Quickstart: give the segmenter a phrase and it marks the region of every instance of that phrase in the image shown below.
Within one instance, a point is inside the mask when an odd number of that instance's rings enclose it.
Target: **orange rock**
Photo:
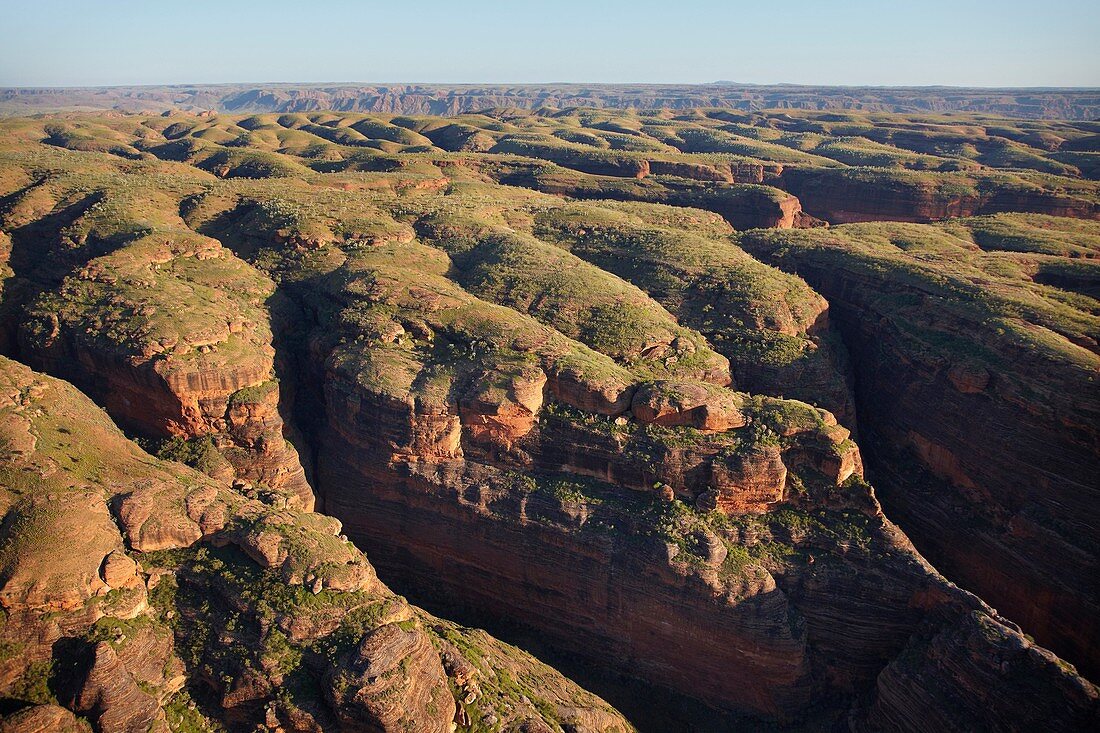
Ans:
[[[610,416],[621,415],[629,409],[635,389],[634,385],[623,383],[617,380],[606,383],[596,383],[575,372],[565,371],[554,374],[549,374],[547,387],[557,400],[587,412]]]
[[[156,730],[164,730],[164,713],[155,697],[141,689],[108,642],[99,642],[94,649],[94,662],[83,683],[76,700],[76,709],[94,718],[100,730],[122,733],[144,733],[156,725]]]
[[[631,411],[637,421],[665,426],[685,426],[707,431],[724,431],[746,425],[745,415],[740,411],[741,400],[735,393],[703,383],[660,381],[642,384],[635,393],[631,405]]]
[[[129,587],[136,587],[142,583],[137,572],[137,563],[120,550],[114,550],[104,559],[101,574],[104,582],[113,589],[119,589]]]
[[[957,486],[969,489],[977,489],[977,485],[967,474],[960,459],[948,447],[934,443],[915,431],[911,431],[908,436],[910,443],[915,449],[927,467],[938,476],[949,481]]]
[[[985,368],[978,365],[966,364],[959,364],[950,368],[947,373],[948,381],[960,392],[968,394],[980,393],[986,389],[990,382],[991,376]]]
[[[383,731],[414,730],[423,733],[450,733],[456,709],[455,703],[448,686],[446,673],[438,655],[424,632],[418,629],[404,630],[396,624],[386,624],[367,634],[349,655],[345,663],[330,673],[324,691],[334,707],[338,717],[346,730]]]
[[[538,422],[538,412],[542,407],[544,390],[547,380],[545,373],[537,369],[526,373],[504,377],[504,384],[499,383],[499,373],[487,375],[477,393],[472,399],[464,401],[461,410],[462,422],[472,440],[510,449],[515,442],[530,432]]]
[[[711,468],[711,479],[717,508],[728,513],[756,513],[765,511],[772,505],[783,500],[786,487],[787,469],[783,462],[779,448],[774,446],[756,447],[747,454],[731,456],[725,460],[715,460]]]
[[[59,706],[51,704],[42,704],[22,709],[0,720],[0,733],[91,733],[91,727],[84,721],[79,719],[71,712]]]

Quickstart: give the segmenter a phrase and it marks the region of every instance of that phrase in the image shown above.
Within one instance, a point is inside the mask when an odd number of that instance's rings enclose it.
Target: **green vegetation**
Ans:
[[[235,406],[262,403],[272,394],[278,390],[278,379],[273,379],[264,381],[259,384],[243,388],[233,393],[230,397],[230,406]]]
[[[320,656],[333,663],[383,617],[389,600],[374,593],[321,591],[315,594],[300,585],[287,583],[276,571],[262,569],[235,548],[198,547],[186,550],[146,553],[142,558],[146,567],[170,569],[174,573],[163,578],[150,595],[150,602],[164,618],[170,619],[178,651],[187,667],[215,677],[242,675],[249,670],[280,680],[310,674],[303,665],[306,655]],[[291,619],[298,623],[325,623],[326,618],[336,620],[334,631],[318,639],[292,641],[284,630]],[[228,634],[237,640],[229,646],[219,641]]]
[[[177,461],[209,475],[213,474],[221,468],[229,465],[214,446],[211,436],[207,435],[189,439],[181,437],[170,438],[162,444],[156,452],[157,457],[163,460]]]
[[[649,375],[700,375],[725,372],[725,363],[697,334],[679,326],[672,316],[640,290],[560,249],[540,242],[533,237],[514,236],[488,238],[455,258],[459,283],[475,295],[530,314],[544,323],[631,368],[637,373]]]
[[[6,696],[16,700],[34,704],[59,704],[50,687],[50,683],[54,670],[53,660],[40,660],[32,662],[26,666],[23,672],[10,688],[10,692]]]
[[[197,707],[190,695],[185,689],[172,696],[164,706],[166,720],[172,733],[220,733],[225,730],[220,724],[204,715]]]
[[[1020,353],[1092,375],[1097,367],[1100,230],[1088,219],[1006,213],[921,224],[879,222],[793,230],[776,226],[809,223],[789,191],[839,190],[861,202],[872,191],[904,208],[968,202],[1090,215],[1099,188],[1086,174],[1087,126],[862,113],[690,111],[628,114],[572,109],[531,114],[508,109],[449,119],[332,113],[239,116],[91,117],[0,121],[0,218],[4,313],[23,351],[43,365],[121,388],[107,407],[165,439],[147,457],[84,413],[42,412],[5,444],[6,541],[0,557],[4,577],[25,557],[50,584],[67,504],[105,525],[100,546],[61,548],[84,557],[80,578],[97,578],[105,554],[138,543],[216,531],[216,545],[140,555],[144,570],[165,571],[149,597],[189,674],[221,691],[254,681],[287,710],[319,698],[324,675],[381,623],[418,631],[482,669],[480,700],[461,703],[477,729],[491,711],[528,711],[565,730],[571,698],[546,692],[548,672],[489,638],[433,620],[384,591],[342,590],[370,568],[328,518],[267,508],[167,462],[176,460],[210,475],[231,475],[245,449],[223,447],[250,429],[233,422],[276,396],[275,348],[290,371],[323,376],[323,416],[349,450],[457,494],[480,514],[532,523],[621,557],[637,555],[736,600],[818,562],[875,560],[893,551],[867,485],[852,475],[856,445],[823,407],[852,418],[843,349],[823,298],[793,271],[826,286],[838,272],[853,278],[852,295],[892,325],[892,336],[968,390],[990,380],[1030,399],[1003,371]],[[156,515],[120,540],[115,502],[151,486]],[[107,615],[81,638],[116,645],[146,630],[153,615],[124,620]],[[207,730],[209,722],[185,689],[166,703],[175,730]],[[87,608],[122,616],[140,604],[140,589],[114,589],[88,600]],[[31,668],[19,695],[47,699],[49,668]],[[240,438],[264,449],[284,445],[279,424],[268,434]],[[31,445],[46,459],[25,469],[12,467]],[[131,409],[147,387],[159,411]],[[25,648],[7,642],[0,658],[15,659]],[[30,402],[23,389],[8,389],[13,406]],[[107,377],[85,366],[94,362],[114,369]]]
[[[1099,362],[1095,354],[1078,346],[1100,338],[1100,316],[1091,297],[1075,297],[1042,282],[1046,279],[1073,287],[1091,288],[1091,268],[1085,263],[1073,268],[1070,261],[1051,260],[1053,255],[1090,257],[1098,251],[1093,243],[1100,234],[1100,223],[1016,214],[953,220],[937,225],[886,223],[851,224],[820,231],[746,233],[741,245],[775,263],[790,262],[806,273],[825,267],[841,267],[859,277],[889,284],[895,295],[879,296],[879,306],[910,316],[896,322],[914,339],[957,360],[963,357],[996,367],[1000,348],[991,341],[1012,341],[1045,358],[1094,369]],[[929,328],[920,316],[925,298],[934,298],[942,312],[974,324],[975,330],[964,334],[952,329]]]

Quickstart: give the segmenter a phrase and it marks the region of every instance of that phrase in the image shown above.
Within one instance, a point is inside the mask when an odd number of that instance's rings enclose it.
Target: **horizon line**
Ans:
[[[505,87],[568,86],[601,87],[628,86],[651,87],[790,87],[844,89],[943,89],[966,90],[1036,90],[1059,91],[1100,91],[1100,83],[1094,86],[1027,85],[1029,86],[934,84],[867,84],[776,82],[771,83],[718,80],[709,82],[583,81],[531,81],[515,82],[493,81],[463,81],[441,82],[413,81],[250,81],[75,84],[0,85],[0,89],[5,90],[150,88],[177,87],[291,86],[413,86],[432,87],[492,86]]]

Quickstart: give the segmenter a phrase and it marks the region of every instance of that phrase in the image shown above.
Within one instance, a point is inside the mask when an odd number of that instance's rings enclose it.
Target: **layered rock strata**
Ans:
[[[115,415],[147,434],[180,438],[158,451],[201,466],[184,491],[152,485],[79,493],[103,471],[83,471],[71,501],[103,527],[101,582],[142,585],[147,602],[188,631],[121,629],[142,658],[161,659],[169,647],[197,691],[196,708],[233,726],[490,728],[610,730],[626,725],[614,712],[514,650],[418,612],[380,587],[335,520],[303,512],[261,458],[292,415],[321,504],[404,590],[535,629],[556,648],[707,704],[781,723],[920,729],[922,703],[956,711],[962,728],[1042,722],[1053,730],[1087,729],[1096,719],[1096,688],[989,607],[935,572],[884,515],[863,475],[843,354],[826,300],[800,280],[751,259],[731,226],[810,226],[793,195],[773,187],[706,180],[703,166],[741,165],[736,156],[759,155],[765,180],[793,165],[848,170],[839,157],[886,154],[900,166],[982,166],[970,157],[888,150],[857,141],[827,149],[809,125],[860,125],[866,121],[699,113],[608,119],[585,110],[535,115],[502,113],[453,122],[330,114],[5,122],[3,227],[12,233],[2,304],[9,350],[83,385]],[[172,722],[172,696],[144,665],[127,663],[113,626],[86,633],[94,612],[55,639],[75,638],[62,703],[98,720],[117,708],[119,725]],[[596,175],[519,155],[484,152],[531,136],[645,157],[646,175]],[[1092,287],[1088,267],[1001,253],[988,258],[970,286],[998,297],[1005,273],[1072,285],[1065,306]],[[49,533],[72,532],[47,495],[19,498],[11,526],[40,521]],[[1092,326],[1041,307],[1040,326],[1087,350]],[[989,386],[969,361],[948,371],[962,395]],[[1088,196],[1091,184],[1050,175],[1038,188]],[[955,254],[923,247],[914,230],[892,223],[925,261]],[[32,572],[14,569],[16,593],[34,599]],[[1003,235],[990,226],[972,229],[974,251]],[[178,390],[132,390],[176,374]],[[823,237],[826,233],[784,229],[784,237]],[[1078,247],[1071,234],[1045,246]],[[18,700],[50,703],[20,687]],[[1041,353],[1053,340],[1021,346]]]
[[[525,654],[486,635],[429,616],[388,591],[333,518],[261,503],[179,463],[154,459],[125,438],[96,405],[70,385],[0,357],[0,427],[7,453],[0,467],[3,483],[3,551],[0,555],[0,603],[6,618],[0,636],[7,653],[0,664],[0,692],[12,713],[0,726],[21,733],[39,730],[163,731],[212,727],[384,731],[571,726],[575,729],[626,733],[633,728],[609,706]]]
[[[1096,391],[1098,325],[1087,300],[1033,281],[1031,273],[1054,267],[1057,248],[1087,246],[1100,230],[1040,216],[969,219],[939,227],[851,226],[792,239],[750,235],[742,243],[764,259],[802,275],[830,300],[833,315],[852,353],[864,447],[888,513],[904,524],[922,552],[960,584],[977,592],[1043,642],[1086,670],[1096,670],[1097,627],[1096,476],[1100,466]],[[1062,258],[1062,270],[1087,272],[1091,265]],[[1021,242],[1029,242],[1036,252],[1016,252]]]

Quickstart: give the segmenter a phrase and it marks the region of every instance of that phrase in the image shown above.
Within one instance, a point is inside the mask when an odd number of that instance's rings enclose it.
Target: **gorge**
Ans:
[[[1097,515],[1100,234],[1096,124],[934,114],[708,108],[621,111],[539,106],[446,117],[297,110],[258,115],[77,113],[0,120],[0,335],[4,452],[0,566],[2,730],[190,730],[646,731],[686,723],[627,718],[607,702],[519,648],[445,618],[473,618],[517,642],[533,634],[554,654],[713,712],[715,730],[1089,730],[1097,724]]]

